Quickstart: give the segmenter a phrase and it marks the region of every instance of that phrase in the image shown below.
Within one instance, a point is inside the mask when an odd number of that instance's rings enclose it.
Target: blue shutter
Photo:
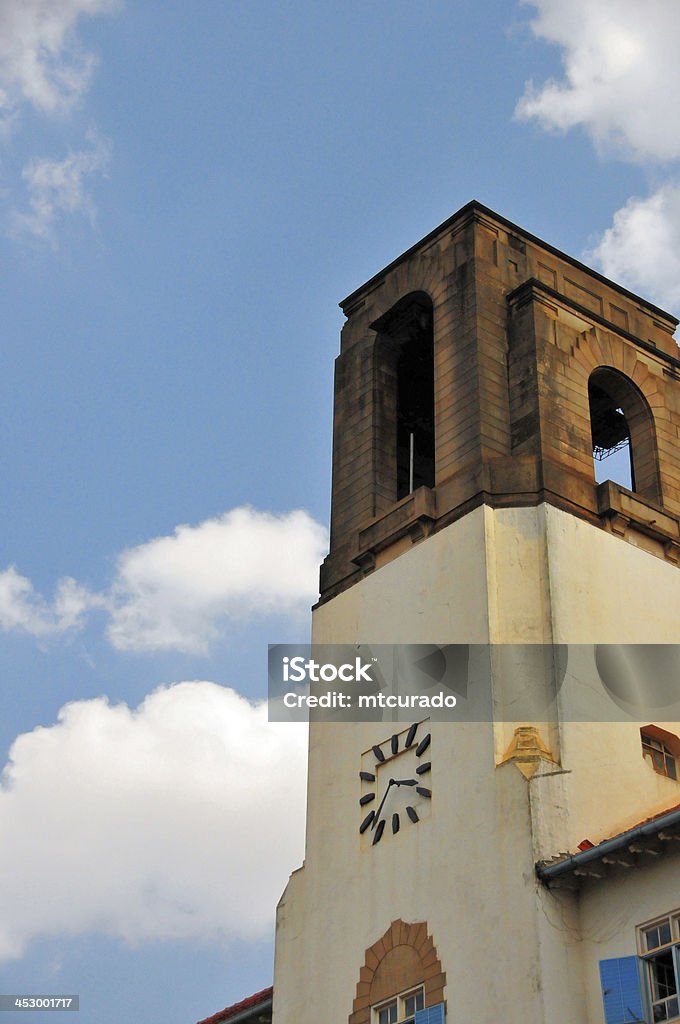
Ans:
[[[605,1024],[632,1024],[632,1022],[645,1022],[637,956],[601,960],[599,964],[602,993],[604,1006]]]
[[[443,1002],[415,1012],[415,1024],[445,1024],[444,1002]]]

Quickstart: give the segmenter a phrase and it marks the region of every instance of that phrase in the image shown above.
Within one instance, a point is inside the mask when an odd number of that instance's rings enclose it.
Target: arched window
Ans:
[[[591,382],[589,386],[589,395],[593,452],[595,463],[596,479],[600,482],[605,479],[614,479],[630,490],[635,490],[634,477],[631,455],[630,432],[625,415],[622,410],[604,389]],[[598,465],[609,459],[605,471],[600,471]]]
[[[680,752],[680,739],[672,733],[653,725],[641,727],[640,731],[643,756],[649,763],[657,774],[676,780],[678,776],[677,757]]]
[[[588,386],[593,454],[596,481],[610,479],[655,502],[661,501],[657,454],[653,417],[644,396],[630,379],[615,369],[601,366],[591,374]]]
[[[434,365],[433,322],[433,311],[431,299],[423,291],[408,294],[371,326],[380,334],[382,353],[389,352],[392,374],[396,377],[394,400],[391,404],[393,422],[390,431],[395,452],[393,484],[397,501],[421,486],[433,487],[435,483]]]

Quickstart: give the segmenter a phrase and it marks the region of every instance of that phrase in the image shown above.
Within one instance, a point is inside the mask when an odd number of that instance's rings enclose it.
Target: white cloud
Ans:
[[[93,55],[83,51],[78,42],[75,30],[79,19],[108,11],[117,6],[116,0],[3,0],[0,4],[0,116],[10,117],[23,102],[44,113],[53,113],[67,108],[80,98],[88,86],[94,61]]]
[[[139,650],[173,649],[188,651],[203,651],[227,619],[242,619],[272,613],[291,615],[305,614],[317,594],[318,566],[327,548],[326,530],[302,510],[278,516],[243,507],[193,526],[178,526],[173,535],[161,537],[124,552],[118,560],[117,575],[112,592],[115,604],[108,636],[118,649]]]
[[[532,25],[536,37],[560,47],[565,76],[537,87],[530,82],[516,109],[517,116],[536,119],[544,128],[565,131],[578,125],[586,129],[597,147],[644,163],[680,160],[680,105],[676,102],[680,86],[680,71],[676,43],[678,16],[677,0],[596,0],[521,0],[537,10]],[[632,198],[614,215],[611,226],[583,258],[595,261],[608,276],[666,308],[680,310],[680,186],[675,179],[666,183],[646,198]]]
[[[38,238],[54,241],[54,228],[57,220],[65,214],[82,213],[94,220],[94,206],[85,185],[86,179],[96,172],[105,172],[109,159],[109,146],[91,133],[89,139],[91,144],[90,149],[71,153],[61,161],[43,158],[31,161],[21,174],[27,188],[29,208],[27,212],[15,212],[12,218],[12,227],[15,234],[27,233]]]
[[[56,724],[17,737],[0,787],[0,959],[19,957],[33,937],[103,932],[131,943],[163,939],[250,939],[265,936],[272,925],[275,906],[290,871],[301,862],[304,831],[305,728],[296,724],[267,724],[265,705],[253,706],[233,691],[208,682],[185,682],[155,691],[134,711],[123,704],[110,706],[104,698],[65,705]]]
[[[595,260],[606,275],[664,307],[680,311],[680,184],[668,183],[646,198],[633,198],[614,215],[612,224],[586,258]]]
[[[69,577],[58,583],[54,600],[50,603],[34,591],[31,581],[11,567],[0,573],[0,629],[23,631],[40,638],[85,626],[87,610],[100,608],[110,615],[108,637],[115,648],[133,651],[175,650],[198,653],[206,651],[211,641],[219,637],[227,622],[242,622],[266,615],[306,616],[318,592],[318,567],[327,549],[327,531],[304,510],[277,515],[242,506],[196,526],[180,525],[172,535],[159,537],[123,552],[118,558],[115,578],[109,593],[93,594]]]
[[[680,156],[680,107],[677,102],[680,85],[680,63],[677,58],[678,7],[676,0],[523,0],[538,10],[532,25],[535,36],[561,47],[565,77],[560,81],[551,80],[539,87],[530,82],[517,108],[518,116],[537,119],[544,127],[563,130],[582,124],[599,147],[612,146],[636,159],[674,160]]]
[[[86,93],[95,61],[95,56],[82,48],[76,31],[82,19],[119,8],[121,0],[0,0],[0,131],[5,135],[27,107],[47,117],[61,114],[73,107]],[[63,159],[51,158],[34,159],[23,168],[22,177],[27,193],[27,210],[10,212],[9,231],[15,235],[27,234],[54,243],[56,222],[67,214],[83,213],[93,220],[94,206],[84,181],[94,173],[105,170],[109,157],[107,145],[90,133],[89,148],[79,147]],[[13,184],[8,191],[10,195],[16,190]]]
[[[18,573],[13,566],[0,573],[0,627],[4,632],[13,631],[24,632],[39,638],[61,633],[82,627],[85,614],[90,608],[100,606],[102,599],[81,586],[73,578],[64,578],[58,583],[53,601],[49,603],[34,591],[31,581]]]

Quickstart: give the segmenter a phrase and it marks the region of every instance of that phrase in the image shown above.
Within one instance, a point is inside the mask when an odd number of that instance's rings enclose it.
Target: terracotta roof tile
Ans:
[[[600,840],[597,844],[592,844],[588,839],[582,842],[590,844],[585,847],[580,843],[578,849],[591,849],[624,835],[633,830],[663,817],[680,809],[680,804],[676,804],[641,820],[616,833],[607,839]]]
[[[231,1019],[246,1010],[253,1008],[268,1001],[273,996],[273,988],[271,986],[237,1003],[227,1007],[213,1015],[198,1021],[197,1024],[220,1024]]]
[[[536,866],[538,876],[546,885],[559,876],[575,870],[621,847],[640,836],[647,837],[668,828],[680,829],[680,803],[653,814],[617,833],[594,844],[586,838],[578,844],[578,852],[573,854],[562,852],[552,858],[539,862]]]

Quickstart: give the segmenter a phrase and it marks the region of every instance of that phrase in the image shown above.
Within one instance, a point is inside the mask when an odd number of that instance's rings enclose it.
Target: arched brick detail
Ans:
[[[663,393],[664,383],[659,371],[653,372],[645,358],[630,346],[625,346],[620,340],[591,328],[581,334],[576,345],[572,350],[572,367],[576,377],[580,375],[585,385],[594,371],[600,369],[614,369],[631,380],[640,390],[650,407],[665,405]]]
[[[371,1005],[387,1000],[397,993],[415,987],[421,983],[422,970],[420,956],[414,947],[403,944],[399,944],[388,951],[377,967],[370,985],[370,999]]]
[[[654,405],[654,399],[663,384],[658,372],[653,372],[643,356],[630,345],[624,345],[622,341],[606,333],[591,328],[581,334],[572,350],[572,372],[586,383],[594,370],[605,368],[610,368],[616,370],[633,381],[644,395],[650,405]]]
[[[656,432],[655,411],[665,407],[664,381],[657,367],[653,367],[648,358],[612,334],[600,331],[593,327],[580,335],[576,345],[572,350],[573,366],[576,376],[582,379],[586,400],[588,381],[600,377],[620,392],[619,397],[631,430],[631,440],[637,489],[640,494],[659,504],[663,499],[660,458]]]
[[[424,988],[425,1006],[431,1006],[443,1001],[446,976],[442,969],[433,940],[429,934],[426,922],[408,924],[399,919],[393,922],[384,934],[366,951],[348,1024],[370,1024],[370,1007],[401,992],[422,984]]]

